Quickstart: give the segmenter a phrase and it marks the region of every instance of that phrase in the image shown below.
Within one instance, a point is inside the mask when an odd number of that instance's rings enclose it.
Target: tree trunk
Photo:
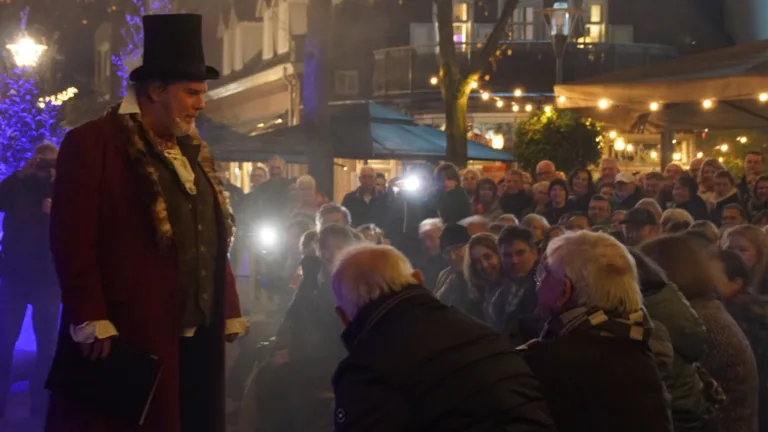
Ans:
[[[437,7],[439,50],[441,65],[441,73],[442,89],[445,108],[446,160],[461,168],[466,167],[468,158],[467,144],[468,126],[467,119],[468,101],[471,90],[471,83],[478,80],[480,75],[490,59],[496,52],[499,44],[506,31],[506,25],[518,4],[518,0],[507,0],[496,23],[485,44],[478,52],[473,54],[467,75],[462,77],[457,61],[456,50],[453,38],[453,0],[434,0]],[[471,2],[470,7],[475,6]]]

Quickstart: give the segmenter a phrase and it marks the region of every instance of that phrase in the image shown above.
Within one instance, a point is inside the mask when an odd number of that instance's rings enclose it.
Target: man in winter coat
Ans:
[[[22,169],[11,174],[0,183],[0,210],[4,215],[3,223],[2,254],[0,261],[0,344],[0,419],[4,416],[7,395],[9,391],[14,348],[19,336],[27,307],[32,305],[35,336],[37,346],[35,371],[30,384],[32,417],[44,419],[48,395],[44,389],[44,383],[56,345],[60,300],[48,237],[49,231],[52,185],[55,175],[55,167],[58,150],[53,144],[44,143],[37,146],[32,157]]]
[[[510,342],[476,320],[439,302],[422,285],[421,276],[401,253],[388,246],[364,245],[344,251],[332,279],[337,314],[346,327],[341,336],[350,354],[339,365],[333,379],[335,395],[335,424],[337,432],[360,431],[372,432],[381,431],[550,431],[554,428],[536,378],[516,353]]]
[[[45,431],[112,432],[128,431],[177,432],[196,431],[217,432],[224,431],[224,341],[232,341],[246,330],[240,311],[227,253],[233,228],[230,211],[220,182],[214,174],[215,161],[194,127],[195,118],[205,105],[206,80],[218,78],[219,72],[204,63],[201,38],[202,16],[190,14],[144,16],[144,64],[130,73],[133,84],[120,106],[110,109],[107,114],[67,133],[59,155],[51,218],[51,246],[62,292],[63,312],[56,357],[85,356],[95,361],[107,357],[116,342],[156,356],[163,367],[143,427],[122,424],[87,405],[53,392]]]

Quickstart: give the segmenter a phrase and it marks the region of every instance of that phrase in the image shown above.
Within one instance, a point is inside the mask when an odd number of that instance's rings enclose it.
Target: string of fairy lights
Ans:
[[[481,100],[491,102],[495,104],[497,108],[501,109],[509,106],[512,111],[516,113],[521,112],[526,112],[531,113],[540,106],[547,114],[553,110],[553,106],[548,104],[543,105],[529,102],[524,103],[519,99],[526,97],[532,97],[528,94],[526,94],[522,88],[515,88],[511,94],[514,99],[512,102],[506,102],[504,97],[486,90],[480,89],[480,85],[476,80],[470,83],[472,90],[476,91]],[[433,86],[436,86],[441,82],[437,76],[432,76],[429,83]],[[545,95],[535,95],[536,99],[541,99]]]
[[[523,103],[518,100],[522,97],[531,97],[520,88],[515,88],[511,95],[515,100],[506,103],[503,97],[485,90],[479,90],[479,85],[477,81],[470,83],[472,90],[479,92],[480,100],[494,102],[497,108],[502,109],[511,104],[511,110],[516,113],[522,111],[530,113],[536,109],[537,105],[529,102]],[[613,141],[612,145],[615,151],[632,153],[635,149],[635,145],[628,142],[614,130],[606,135]],[[596,108],[603,111],[622,104],[607,98],[602,98],[593,102]],[[729,99],[747,99],[754,98],[761,104],[768,103],[768,92],[761,92],[755,95],[741,95]],[[709,111],[715,108],[718,102],[717,98],[705,98],[699,101],[701,109]],[[728,152],[730,146],[726,143],[722,143],[713,149],[718,152],[717,159],[722,163],[725,159],[723,155]],[[664,108],[666,102],[660,101],[651,101],[647,103],[648,112],[658,112]],[[438,76],[432,76],[429,83],[435,87],[441,83]],[[549,113],[554,109],[551,104],[539,105],[544,112]],[[681,161],[683,157],[681,152],[674,152],[672,156],[673,161]],[[747,136],[739,136],[735,140],[743,145],[749,141]],[[566,97],[561,95],[555,100],[561,104],[566,103]],[[650,152],[650,157],[655,160],[659,157],[658,152],[654,150]],[[704,157],[704,153],[700,151],[695,154],[698,159]],[[544,95],[537,95],[536,99],[541,99]],[[627,105],[637,105],[635,102]],[[705,134],[710,130],[704,129]],[[677,139],[672,142],[676,144]],[[583,102],[590,102],[584,99]]]

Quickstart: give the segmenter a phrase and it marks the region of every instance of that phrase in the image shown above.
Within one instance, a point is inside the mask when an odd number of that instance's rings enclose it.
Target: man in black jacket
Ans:
[[[369,166],[363,166],[359,174],[359,178],[360,186],[355,190],[345,195],[341,204],[343,207],[347,208],[351,216],[351,226],[356,228],[362,225],[373,223],[381,227],[384,221],[384,195],[376,190],[376,173],[373,167]]]
[[[335,395],[335,427],[337,432],[358,431],[442,431],[553,431],[554,427],[536,379],[509,341],[478,321],[440,302],[422,286],[421,276],[401,253],[388,246],[363,245],[344,251],[332,279],[337,313],[346,327],[341,336],[350,354],[339,365],[333,379]]]
[[[50,219],[52,184],[54,178],[58,149],[49,142],[37,146],[32,157],[22,169],[11,174],[0,183],[0,212],[4,213],[3,228],[0,297],[0,418],[3,417],[9,385],[13,351],[21,329],[27,306],[31,305],[33,309],[33,321],[37,347],[36,371],[31,382],[32,416],[43,419],[46,409],[47,394],[43,388],[44,382],[55,349],[58,323],[60,299],[49,245],[48,228]]]

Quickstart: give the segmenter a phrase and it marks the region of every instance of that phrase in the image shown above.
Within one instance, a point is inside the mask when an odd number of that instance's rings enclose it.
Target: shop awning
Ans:
[[[335,105],[330,108],[331,136],[335,157],[353,159],[416,159],[439,160],[445,158],[446,138],[444,133],[429,127],[416,124],[413,119],[398,112],[374,103],[363,102]],[[300,125],[272,131],[250,137],[244,140],[235,140],[216,143],[214,152],[219,160],[228,161],[263,161],[273,155],[304,157],[308,146],[317,145],[316,137],[306,126]],[[513,160],[509,153],[495,150],[479,142],[469,141],[468,146],[469,160],[509,161]]]
[[[673,130],[707,128],[720,129],[768,128],[768,104],[758,99],[760,94],[768,91],[768,39],[751,43],[704,53],[644,67],[621,71],[555,87],[556,100],[559,108],[588,110],[595,118],[619,125],[631,126],[639,121],[654,126],[665,125]],[[603,110],[597,109],[601,100],[610,101],[610,108]],[[712,109],[703,109],[702,102],[709,98],[713,103]],[[655,101],[664,109],[653,113],[650,105]]]

